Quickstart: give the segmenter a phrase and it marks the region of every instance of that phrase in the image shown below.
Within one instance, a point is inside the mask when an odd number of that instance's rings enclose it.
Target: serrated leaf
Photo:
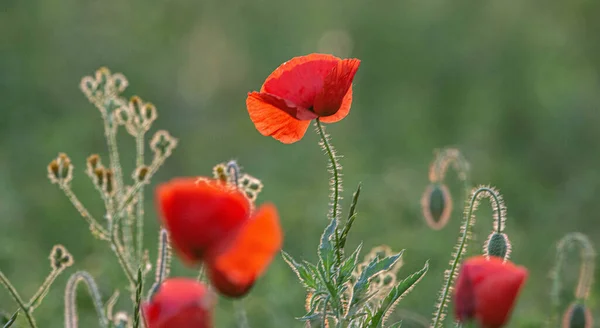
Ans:
[[[19,310],[18,310],[9,318],[8,319],[4,325],[3,328],[8,328],[12,326],[16,320],[18,316]]]
[[[310,271],[306,266],[295,261],[289,254],[282,250],[282,256],[285,262],[287,263],[297,276],[302,284],[307,288],[315,290],[317,289],[317,285],[316,278],[315,274]]]
[[[350,278],[355,269],[358,264],[358,257],[362,248],[362,242],[353,253],[347,258],[344,261],[340,267],[339,270],[337,283],[339,287],[343,286]]]
[[[365,301],[373,295],[367,296],[366,293],[368,290],[371,278],[380,272],[389,270],[401,257],[404,251],[403,249],[400,253],[380,259],[378,256],[374,257],[368,265],[363,270],[353,287],[352,300],[349,307],[353,308],[356,305]]]
[[[348,219],[340,235],[340,247],[342,250],[345,246],[347,238],[349,231],[353,224],[356,218],[356,208],[361,189],[361,184],[359,183],[356,191],[353,195],[353,197],[348,216]]]
[[[323,233],[321,237],[318,253],[319,257],[325,272],[327,272],[326,276],[328,277],[332,267],[335,261],[335,244],[332,238],[337,228],[337,220],[331,220],[330,224],[326,228]]]
[[[391,289],[387,296],[383,300],[378,310],[374,314],[370,321],[368,328],[382,328],[386,318],[393,310],[395,306],[403,296],[409,293],[412,289],[420,280],[424,276],[428,270],[429,265],[427,261],[422,269],[414,273],[403,280]]]

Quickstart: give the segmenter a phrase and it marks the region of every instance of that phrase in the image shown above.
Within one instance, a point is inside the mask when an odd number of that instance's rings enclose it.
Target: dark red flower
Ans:
[[[252,214],[250,202],[239,189],[221,181],[206,179],[179,178],[158,187],[157,196],[163,223],[168,230],[173,247],[189,266],[204,263],[211,283],[221,294],[232,297],[241,297],[249,291],[256,279],[262,275],[277,252],[281,249],[283,237],[276,208],[271,204],[264,204]]]
[[[281,249],[283,237],[279,222],[279,217],[275,206],[268,204],[262,206],[257,212],[247,223],[235,240],[224,248],[208,257],[207,262],[208,276],[214,286],[221,294],[232,297],[239,297],[245,295],[253,285],[256,279],[263,274],[277,252]]]
[[[268,76],[261,88],[260,92],[253,92],[249,93],[246,101],[248,112],[258,131],[265,136],[270,136],[284,143],[292,143],[300,140],[304,135],[312,119],[318,118],[325,123],[332,123],[342,120],[349,112],[352,100],[352,82],[360,64],[360,59],[342,59],[326,54],[310,54],[305,56],[296,57],[284,63]]]
[[[478,256],[465,260],[459,273],[454,292],[454,306],[455,316],[458,321],[463,322],[474,320],[483,328],[496,328],[504,326],[508,320],[518,294],[528,275],[527,269],[496,257]]]
[[[215,180],[199,180],[195,178],[177,178],[158,187],[156,193],[163,224],[169,232],[170,239],[174,248],[187,264],[198,264],[211,249],[216,249],[218,245],[226,243],[233,239],[249,218],[251,207],[250,203],[241,191]]]
[[[202,284],[193,279],[181,278],[171,278],[163,282],[157,291],[149,302],[145,302],[142,306],[142,311],[146,324],[146,328],[212,328],[212,314],[216,299],[215,295],[211,292]]]

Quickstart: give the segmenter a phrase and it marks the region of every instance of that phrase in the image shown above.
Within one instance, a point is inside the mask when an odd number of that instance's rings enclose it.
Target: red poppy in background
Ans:
[[[233,297],[241,297],[249,291],[256,279],[262,275],[277,252],[281,249],[283,236],[276,207],[271,204],[262,205],[252,214],[250,202],[240,190],[216,180],[189,178],[178,178],[157,187],[157,197],[163,223],[168,231],[174,249],[188,265],[204,263],[211,283],[222,295]]]
[[[495,328],[502,327],[508,320],[518,294],[528,275],[527,269],[496,257],[478,256],[465,260],[459,273],[454,292],[454,309],[456,319],[461,322],[466,322],[474,320],[483,328]]]
[[[263,274],[275,255],[282,248],[282,233],[279,223],[279,217],[275,206],[269,204],[261,207],[253,217],[246,225],[235,240],[228,246],[207,259],[208,276],[215,287],[221,294],[231,297],[240,297],[248,292],[258,277]]]
[[[352,100],[352,82],[360,64],[360,59],[342,59],[326,54],[311,54],[304,56],[296,57],[284,63],[268,76],[261,88],[260,92],[249,92],[246,102],[248,111],[251,119],[260,133],[266,136],[270,136],[284,143],[293,143],[300,140],[304,135],[309,125],[311,120],[318,118],[325,123],[333,123],[339,121],[348,115]]]
[[[164,281],[149,302],[145,302],[142,306],[142,311],[146,324],[146,328],[212,328],[212,314],[216,300],[215,295],[211,292],[202,284],[193,279],[181,278],[172,278]]]
[[[177,178],[167,183],[161,184],[157,189],[156,194],[163,224],[169,232],[170,239],[174,248],[186,263],[190,265],[197,264],[202,261],[207,253],[222,243],[226,243],[235,237],[238,232],[250,217],[251,204],[241,191],[215,180],[199,180],[195,178]]]

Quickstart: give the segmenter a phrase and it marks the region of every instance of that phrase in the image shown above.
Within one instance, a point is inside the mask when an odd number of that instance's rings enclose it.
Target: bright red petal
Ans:
[[[336,114],[339,110],[347,93],[350,89],[355,75],[360,65],[360,60],[356,59],[345,59],[337,63],[326,77],[322,88],[315,98],[313,110],[320,116],[330,116]]]
[[[326,77],[341,59],[334,56],[325,54],[311,54],[304,56],[296,57],[286,62],[277,68],[266,80],[261,89],[261,92],[266,92],[288,100],[305,108],[312,108],[316,97],[323,87]]]
[[[254,93],[253,97],[257,97],[261,99],[264,103],[267,103],[285,112],[292,117],[298,120],[312,120],[318,117],[315,113],[311,111],[306,108],[299,106],[290,101],[268,93]]]
[[[209,256],[207,262],[209,278],[214,286],[221,294],[232,297],[240,297],[246,294],[253,285],[256,279],[262,275],[269,265],[275,254],[281,249],[283,238],[277,211],[273,204],[263,205],[240,233],[235,241],[231,243],[229,247],[216,254]]]
[[[320,121],[324,123],[335,123],[345,118],[349,114],[352,102],[352,85],[346,94],[343,99],[338,111],[334,115],[328,116],[320,117]]]
[[[270,136],[283,143],[289,144],[301,140],[310,124],[310,121],[301,121],[294,118],[279,108],[268,102],[264,101],[260,93],[256,92],[251,92],[248,96],[246,101],[247,107],[250,117],[258,131],[263,135]]]
[[[172,278],[163,282],[156,293],[149,302],[145,302],[142,306],[142,312],[147,328],[170,328],[174,327],[183,328],[212,328],[212,314],[216,300],[215,295],[211,292],[202,284],[192,279],[180,278]]]
[[[220,247],[233,239],[249,218],[250,214],[250,204],[246,197],[238,190],[212,180],[203,180],[199,182],[197,178],[179,178],[158,186],[156,194],[162,221],[168,231],[173,247],[188,265],[196,264],[202,260],[206,252],[214,248]]]

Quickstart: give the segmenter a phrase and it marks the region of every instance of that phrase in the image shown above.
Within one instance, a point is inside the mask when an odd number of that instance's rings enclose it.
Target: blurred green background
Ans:
[[[181,143],[153,181],[153,185],[175,176],[208,175],[214,164],[236,158],[247,172],[262,179],[266,186],[258,202],[271,201],[278,205],[286,235],[285,250],[296,257],[315,261],[317,240],[326,223],[328,188],[327,160],[317,145],[318,139],[312,128],[301,142],[288,146],[258,134],[244,109],[247,91],[258,90],[265,77],[281,63],[297,55],[320,51],[363,60],[355,81],[352,111],[344,121],[327,127],[339,152],[343,157],[346,211],[353,188],[361,181],[364,187],[357,221],[348,241],[352,248],[362,241],[366,249],[385,243],[395,250],[406,249],[401,276],[406,276],[430,258],[431,270],[414,291],[400,303],[398,318],[407,310],[429,319],[459,228],[463,193],[452,173],[449,182],[456,204],[451,222],[441,231],[431,231],[422,220],[419,199],[428,182],[427,175],[434,148],[457,146],[471,163],[473,182],[496,185],[503,193],[509,211],[506,231],[513,242],[513,260],[530,268],[530,278],[515,309],[510,327],[540,327],[549,310],[549,270],[553,263],[555,242],[567,232],[582,231],[597,243],[600,236],[600,74],[599,2],[590,0],[551,1],[519,0],[290,1],[176,0],[0,0],[0,267],[26,298],[33,294],[49,270],[47,256],[53,244],[62,243],[74,254],[76,264],[57,280],[44,304],[35,313],[41,328],[63,327],[63,290],[69,273],[86,269],[96,277],[105,301],[116,287],[123,291],[125,280],[108,245],[91,237],[87,226],[61,192],[46,179],[46,164],[60,152],[67,152],[76,165],[73,188],[85,205],[98,216],[102,216],[101,202],[84,172],[86,156],[92,153],[106,154],[100,115],[79,90],[79,80],[102,66],[124,73],[130,81],[126,96],[138,95],[156,105],[160,115],[155,127],[168,129]],[[303,315],[304,291],[279,256],[245,301],[252,327],[303,327],[295,318]],[[491,211],[485,206],[480,210],[470,253],[478,253],[491,227]],[[154,258],[157,228],[154,205],[147,203],[147,244]],[[84,291],[80,292],[81,327],[96,327],[93,309]],[[235,327],[231,301],[220,300],[217,327]],[[133,170],[133,141],[121,131],[121,147],[125,173]],[[0,293],[0,309],[11,312],[17,309],[4,289]],[[173,275],[196,275],[175,260]],[[598,316],[599,285],[595,284],[590,303]],[[127,296],[123,296],[119,308],[128,309]]]

